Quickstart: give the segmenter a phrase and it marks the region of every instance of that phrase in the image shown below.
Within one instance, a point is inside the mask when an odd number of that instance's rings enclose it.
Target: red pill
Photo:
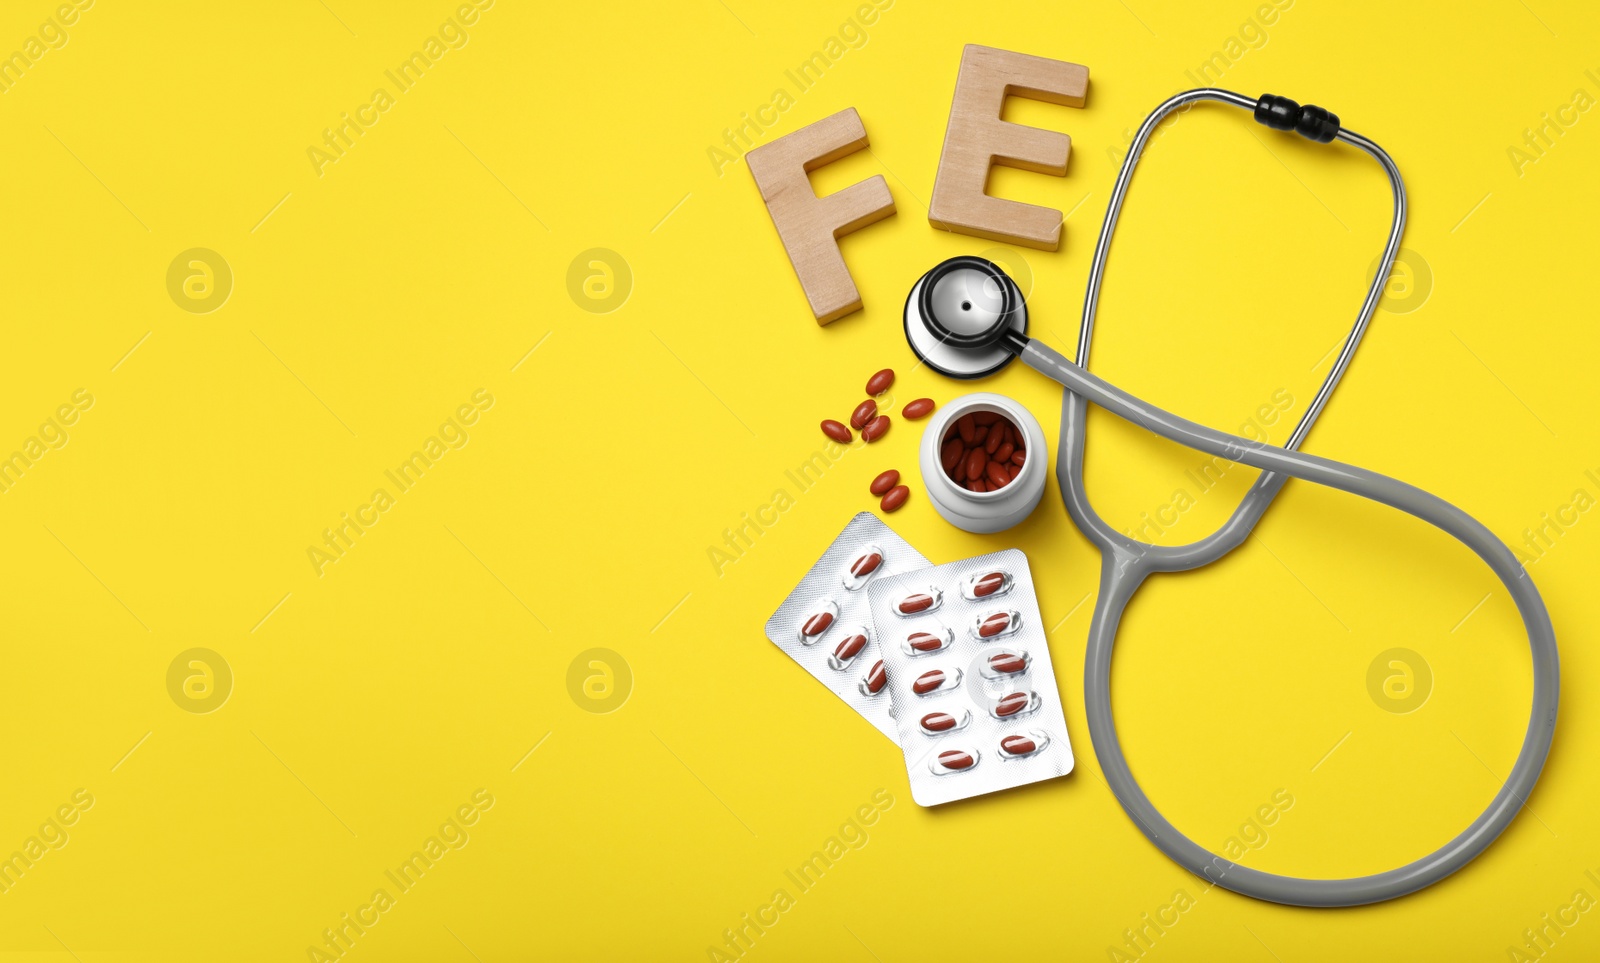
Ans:
[[[1014,692],[1003,697],[996,705],[994,709],[994,714],[999,717],[1006,717],[1014,715],[1020,712],[1029,705],[1031,700],[1028,693]]]
[[[886,368],[874,373],[866,384],[865,390],[868,395],[878,395],[888,390],[894,382],[895,374],[893,370]]]
[[[957,420],[956,426],[957,432],[965,444],[969,445],[973,444],[976,430],[976,426],[973,419],[973,415],[969,414],[963,416]]]
[[[1007,466],[1007,472],[1010,480],[1014,480],[1020,473],[1023,466],[1012,464]]]
[[[967,457],[965,465],[965,473],[968,480],[979,480],[984,474],[988,461],[987,454],[980,449],[974,449]]]
[[[935,404],[931,398],[920,398],[907,403],[902,410],[903,417],[909,420],[918,420],[930,414],[935,408]]]
[[[850,418],[851,427],[860,430],[877,415],[877,406],[875,401],[869,398],[856,407]]]
[[[985,597],[993,594],[1005,585],[1005,576],[999,572],[993,572],[985,575],[974,583],[972,591],[974,597]]]
[[[834,651],[834,658],[841,662],[848,662],[857,656],[865,648],[867,641],[866,635],[859,633],[854,633],[840,642]]]
[[[885,687],[887,679],[883,661],[878,659],[862,680],[863,689],[868,694],[877,694]]]
[[[992,460],[1000,462],[1008,462],[1016,447],[1009,441],[1004,441],[992,455]]]
[[[1005,436],[1003,432],[994,428],[986,438],[984,447],[987,453],[993,456],[998,448],[1005,442]]]
[[[956,727],[957,721],[956,717],[948,713],[940,712],[928,713],[920,719],[920,725],[925,731],[936,732],[948,731]]]
[[[913,682],[912,687],[913,692],[919,695],[925,695],[933,692],[941,688],[947,680],[947,676],[943,670],[932,670],[921,675]]]
[[[980,638],[989,638],[1003,633],[1010,625],[1011,618],[1008,612],[1000,612],[986,617],[979,626],[978,634]]]
[[[957,750],[950,750],[941,753],[938,758],[938,764],[948,770],[959,771],[971,768],[977,761],[968,753]]]
[[[1013,756],[1023,756],[1033,753],[1037,748],[1035,741],[1029,737],[1018,735],[1011,735],[1004,738],[1000,744],[1002,750]]]
[[[941,464],[946,472],[952,471],[960,461],[965,452],[964,446],[959,438],[951,438],[945,442],[941,452]]]
[[[993,488],[1004,487],[1010,480],[1010,476],[1000,462],[990,461],[986,465],[985,470],[987,478]]]
[[[1026,450],[1019,448],[1012,454],[1010,461],[1019,467],[1025,464],[1026,456]]]
[[[905,597],[897,606],[898,611],[903,614],[916,614],[930,609],[934,603],[934,599],[931,595],[924,593],[918,593]]]
[[[945,637],[925,632],[916,632],[907,637],[907,643],[910,648],[918,652],[935,652],[945,647]]]
[[[979,426],[989,426],[994,424],[1000,420],[1000,416],[993,412],[973,412],[974,423]]]
[[[803,627],[802,631],[805,636],[812,637],[819,636],[831,626],[835,616],[830,612],[819,612],[810,617]]]
[[[891,469],[883,472],[874,479],[868,488],[874,496],[882,496],[899,483],[900,473],[896,470]]]
[[[861,431],[861,436],[864,441],[870,443],[874,442],[886,434],[890,426],[890,418],[885,415],[878,415],[866,424]]]
[[[842,444],[848,444],[854,439],[850,430],[842,423],[832,420],[823,420],[820,425],[824,434],[831,439]]]
[[[855,560],[850,567],[851,575],[856,578],[864,578],[875,572],[882,562],[882,555],[876,551],[866,553]]]
[[[989,670],[1002,674],[1017,674],[1027,669],[1027,661],[1023,656],[1009,652],[998,652],[989,656],[986,664]]]
[[[974,435],[972,443],[975,446],[981,446],[986,443],[992,429],[988,426],[977,426],[974,431]]]
[[[895,512],[905,504],[909,497],[910,489],[903,485],[898,485],[885,494],[880,502],[880,507],[883,512],[888,513]]]

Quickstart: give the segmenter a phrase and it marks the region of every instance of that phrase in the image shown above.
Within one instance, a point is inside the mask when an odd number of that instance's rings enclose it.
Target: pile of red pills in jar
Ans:
[[[981,411],[969,413],[956,420],[946,435],[941,447],[941,464],[948,477],[959,486],[976,493],[997,491],[1009,484],[1019,475],[1026,460],[1025,438],[1022,431],[1003,415],[995,412]]]

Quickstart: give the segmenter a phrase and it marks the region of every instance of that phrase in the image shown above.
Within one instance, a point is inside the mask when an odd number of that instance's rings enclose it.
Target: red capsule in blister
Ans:
[[[960,727],[961,720],[955,715],[944,712],[935,712],[924,715],[919,721],[919,726],[926,733],[935,734],[953,731]]]
[[[1029,730],[1025,733],[1009,735],[1000,740],[1001,759],[1014,759],[1025,758],[1039,753],[1049,745],[1050,737],[1046,732],[1039,730]]]
[[[1013,610],[1005,610],[978,617],[972,625],[973,634],[980,640],[990,640],[1015,633],[1020,626],[1020,614]]]
[[[1041,698],[1034,692],[1014,691],[1002,697],[991,705],[990,712],[995,718],[1003,720],[1031,713],[1041,706]]]
[[[874,696],[883,691],[887,682],[887,677],[883,661],[877,660],[861,681],[859,688],[864,695]]]
[[[866,584],[882,565],[884,558],[883,550],[874,543],[862,547],[858,556],[852,561],[843,580],[845,587],[853,592]]]
[[[936,669],[923,673],[912,684],[912,690],[914,694],[921,696],[929,695],[939,691],[951,689],[959,684],[961,673],[957,669],[945,670]]]
[[[1006,594],[1014,587],[1014,579],[1008,571],[991,571],[966,578],[962,584],[962,596],[970,600],[989,598]]]
[[[936,610],[942,601],[942,593],[938,589],[930,587],[927,591],[915,593],[906,596],[896,603],[894,607],[897,613],[904,616],[918,615]]]
[[[815,644],[828,630],[833,625],[838,613],[837,605],[830,599],[823,599],[806,619],[801,624],[798,631],[799,639],[802,644],[809,645]]]
[[[830,666],[836,670],[841,670],[847,667],[866,647],[868,638],[864,630],[856,629],[846,636],[837,644],[829,659]]]
[[[904,639],[903,650],[909,655],[917,656],[935,653],[943,650],[949,646],[953,640],[952,633],[947,629],[938,632],[921,631],[912,633]]]
[[[992,678],[1019,674],[1027,670],[1031,660],[1027,652],[1017,652],[1004,651],[991,654],[985,660],[982,670],[983,674]]]
[[[979,755],[976,750],[964,749],[951,749],[938,753],[930,762],[930,769],[937,774],[943,774],[966,771],[972,768],[978,763]]]
[[[1013,756],[1030,754],[1036,751],[1037,747],[1035,742],[1025,736],[1012,735],[1002,740],[1000,749]]]

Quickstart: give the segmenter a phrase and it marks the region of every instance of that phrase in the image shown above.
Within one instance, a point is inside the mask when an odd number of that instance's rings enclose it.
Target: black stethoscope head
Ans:
[[[911,348],[926,365],[944,374],[961,379],[976,379],[1000,371],[1013,357],[1027,324],[1027,310],[1020,288],[999,267],[984,258],[961,256],[942,261],[918,280],[907,298],[904,329]]]

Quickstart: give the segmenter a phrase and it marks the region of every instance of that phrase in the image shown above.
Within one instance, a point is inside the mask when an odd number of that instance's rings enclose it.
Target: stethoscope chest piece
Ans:
[[[996,373],[1012,361],[1016,354],[995,339],[994,328],[1007,327],[1023,335],[1027,329],[1027,310],[1022,293],[1013,280],[991,262],[979,257],[959,256],[940,263],[920,278],[909,292],[905,308],[904,327],[909,346],[922,362],[944,375],[960,379],[977,379]]]

